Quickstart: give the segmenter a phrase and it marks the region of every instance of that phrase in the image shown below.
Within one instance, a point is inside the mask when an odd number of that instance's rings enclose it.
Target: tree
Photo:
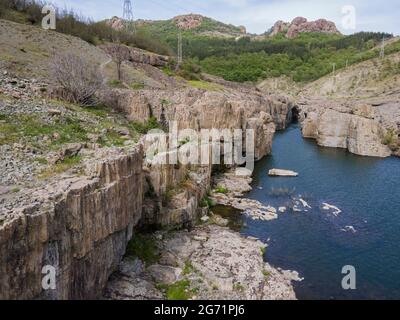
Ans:
[[[106,47],[106,52],[110,55],[112,59],[116,64],[117,68],[118,80],[121,81],[122,79],[122,66],[123,62],[129,60],[130,58],[130,49],[126,46],[118,43],[114,43]]]
[[[103,79],[99,66],[79,56],[69,53],[55,55],[51,63],[50,75],[53,83],[56,86],[55,93],[58,97],[71,102],[83,105],[94,105],[94,94],[102,87]]]

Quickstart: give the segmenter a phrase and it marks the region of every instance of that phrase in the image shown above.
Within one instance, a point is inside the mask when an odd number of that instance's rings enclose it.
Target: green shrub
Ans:
[[[182,276],[183,274],[184,276],[189,274],[195,271],[195,269],[190,261],[188,261],[190,260],[186,261],[182,272]]]
[[[226,188],[222,186],[217,186],[217,188],[215,190],[216,193],[226,194],[229,193],[229,190]]]
[[[191,285],[189,280],[182,280],[177,282],[171,285],[167,286],[166,287],[166,296],[168,300],[187,300],[191,298],[192,292],[189,291],[190,285]]]
[[[161,129],[161,125],[158,122],[157,118],[153,117],[150,117],[148,121],[145,123],[134,121],[130,123],[130,127],[137,132],[141,134],[147,134],[150,130],[155,129]]]
[[[206,208],[211,208],[215,206],[216,204],[213,200],[206,196],[202,199],[201,200],[199,205],[201,206],[199,207]]]
[[[396,150],[398,145],[398,138],[396,133],[393,129],[389,129],[384,136],[382,143],[385,145],[389,146],[392,150]]]

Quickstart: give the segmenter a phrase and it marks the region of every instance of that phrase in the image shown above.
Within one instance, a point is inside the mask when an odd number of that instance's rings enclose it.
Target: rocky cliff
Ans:
[[[50,183],[44,188],[29,190],[28,194],[20,195],[17,200],[8,199],[1,208],[0,243],[1,252],[0,261],[0,276],[1,282],[0,299],[92,299],[100,297],[109,276],[117,267],[132,236],[133,227],[137,224],[141,216],[143,193],[143,175],[142,171],[143,151],[139,146],[124,154],[110,152],[107,157],[89,162],[82,176],[64,176]],[[55,290],[42,290],[42,268],[48,265],[54,267],[57,273]]]
[[[318,144],[322,146],[348,149],[352,153],[363,156],[384,157],[388,157],[392,153],[388,146],[383,143],[386,130],[381,124],[378,117],[375,113],[371,106],[365,105],[348,106],[344,105],[338,105],[326,102],[327,105],[322,105],[314,102],[309,105],[301,105],[302,127],[303,137],[316,139]]]
[[[130,120],[143,121],[154,115],[159,120],[164,117],[167,121],[174,120],[178,122],[178,129],[192,128],[196,130],[205,129],[242,129],[251,128],[255,130],[256,138],[256,160],[270,153],[272,144],[272,139],[275,129],[284,129],[292,120],[292,109],[294,105],[289,99],[282,97],[266,96],[258,92],[211,91],[187,88],[179,90],[141,90],[136,92],[119,90],[107,95],[106,100],[118,110],[125,113]]]
[[[286,34],[286,37],[291,39],[297,37],[301,33],[308,33],[313,32],[317,33],[340,34],[334,22],[329,21],[325,19],[321,19],[314,21],[309,21],[305,18],[301,17],[297,17],[290,23],[281,21],[277,21],[268,33],[268,35],[272,37],[278,34],[282,33]]]

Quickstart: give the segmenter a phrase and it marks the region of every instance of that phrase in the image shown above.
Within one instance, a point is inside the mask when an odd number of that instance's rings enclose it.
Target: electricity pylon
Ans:
[[[182,64],[183,60],[183,50],[182,39],[182,35],[181,30],[178,35],[178,66]]]
[[[380,54],[380,58],[384,58],[385,56],[385,38],[383,38],[382,41],[381,49]]]
[[[134,18],[133,13],[132,4],[130,0],[124,0],[123,9],[123,17],[125,25],[126,30],[128,31],[135,32]]]

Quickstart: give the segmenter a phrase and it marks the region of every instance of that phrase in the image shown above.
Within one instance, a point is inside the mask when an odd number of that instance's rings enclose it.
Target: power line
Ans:
[[[179,31],[178,36],[178,67],[182,64],[183,60],[183,52],[182,37],[182,33],[183,32]]]

